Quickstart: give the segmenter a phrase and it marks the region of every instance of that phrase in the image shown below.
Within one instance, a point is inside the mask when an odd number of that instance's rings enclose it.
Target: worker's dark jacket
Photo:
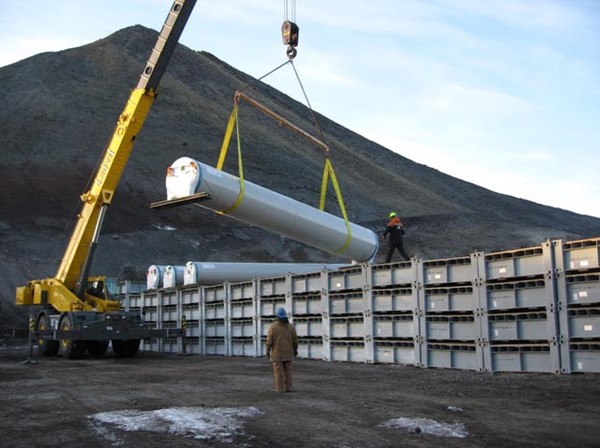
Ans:
[[[402,243],[403,241],[404,228],[401,220],[397,217],[393,217],[386,226],[386,230],[383,234],[384,237],[390,234],[389,244],[395,244]]]
[[[293,325],[289,323],[287,318],[283,320],[278,319],[268,328],[266,345],[267,353],[271,357],[271,361],[292,361],[297,353],[298,351],[298,339],[297,334]]]

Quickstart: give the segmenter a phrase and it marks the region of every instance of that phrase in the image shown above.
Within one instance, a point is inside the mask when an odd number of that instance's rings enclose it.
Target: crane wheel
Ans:
[[[68,359],[76,359],[81,358],[85,350],[85,345],[84,341],[75,340],[71,339],[62,339],[59,341],[60,351],[62,356]],[[73,329],[72,320],[69,314],[64,314],[61,318],[59,325],[59,329],[62,331],[68,331]]]
[[[55,340],[47,340],[41,338],[37,340],[37,350],[39,355],[46,356],[53,356],[57,354],[59,350],[59,341]],[[38,317],[36,326],[36,330],[49,330],[49,323],[47,315],[43,311]]]
[[[100,356],[106,353],[108,348],[109,342],[108,340],[91,340],[86,342],[86,348],[90,355],[96,356]]]
[[[125,358],[126,357],[133,357],[138,351],[140,343],[140,339],[135,339],[133,340],[112,340],[112,347],[114,352],[117,357]]]

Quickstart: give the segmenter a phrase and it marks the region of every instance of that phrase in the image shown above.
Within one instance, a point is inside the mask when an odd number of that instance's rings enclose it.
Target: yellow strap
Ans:
[[[235,125],[237,120],[237,103],[234,103],[234,107],[231,113],[226,130],[223,142],[217,165],[217,170],[221,171],[224,164],[230,142],[231,136]]]
[[[329,158],[326,159],[323,175],[319,208],[323,211],[325,207],[325,201],[329,176],[331,176],[332,183],[337,197],[339,206],[344,219],[347,231],[347,237],[345,243],[336,253],[341,254],[345,252],[349,246],[352,239],[352,233],[350,224],[345,207],[341,191],[331,162]]]
[[[236,200],[232,206],[225,210],[217,212],[221,214],[227,214],[235,210],[242,202],[245,194],[245,185],[244,181],[242,159],[240,134],[239,131],[238,108],[236,103],[230,116],[217,166],[217,170],[222,170],[227,153],[234,125],[236,129],[238,156],[239,177],[240,189]]]

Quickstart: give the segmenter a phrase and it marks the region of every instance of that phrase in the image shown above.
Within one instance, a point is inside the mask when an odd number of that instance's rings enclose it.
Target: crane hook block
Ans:
[[[294,47],[298,46],[299,33],[299,29],[298,25],[293,22],[285,20],[282,25],[282,33],[283,41],[284,45],[288,45]]]
[[[282,30],[282,36],[284,45],[288,45],[286,52],[287,55],[290,60],[294,59],[297,53],[296,46],[298,45],[299,35],[299,29],[298,25],[293,22],[287,20],[283,22],[281,30]]]

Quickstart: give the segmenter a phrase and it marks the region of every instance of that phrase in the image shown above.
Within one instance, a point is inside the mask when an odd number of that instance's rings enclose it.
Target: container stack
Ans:
[[[218,355],[232,355],[227,351],[228,345],[226,339],[227,334],[225,322],[227,317],[227,310],[226,303],[228,287],[227,283],[219,285],[202,287],[203,297],[200,304],[204,310],[204,317],[202,331],[204,343],[203,346],[205,354]]]
[[[257,356],[259,348],[259,341],[257,337],[256,300],[256,290],[254,281],[229,284],[229,290],[227,303],[226,322],[226,334],[230,335],[228,342],[228,353],[237,356]]]
[[[559,336],[563,373],[580,372],[600,372],[600,238],[596,239],[577,241],[566,243],[560,252],[563,256],[561,265],[563,269],[558,271],[558,309],[560,317],[560,336]]]
[[[482,326],[487,370],[495,371],[559,373],[560,361],[557,339],[558,324],[556,309],[556,295],[554,249],[557,243],[548,241],[539,246],[486,254],[483,276],[486,287],[486,296],[482,304]]]
[[[420,365],[419,328],[419,307],[418,294],[420,286],[419,276],[421,263],[418,259],[406,262],[367,266],[367,277],[365,319],[367,323],[367,357],[376,363],[386,363]],[[369,321],[372,321],[372,331],[369,331]]]
[[[322,302],[323,356],[324,360],[339,361],[366,362],[368,358],[365,348],[365,305],[364,292],[366,288],[366,277],[364,264],[357,266],[324,273],[323,280],[327,282],[321,292]]]
[[[290,293],[291,299],[291,309],[293,323],[298,334],[299,346],[298,351],[300,357],[311,359],[323,359],[323,327],[322,320],[323,302],[321,293],[322,289],[322,272],[315,272],[315,273],[292,275],[290,279],[290,283],[291,289]]]
[[[441,367],[484,371],[481,337],[480,310],[479,297],[480,293],[479,262],[482,254],[476,253],[470,256],[446,259],[423,261],[422,266],[422,287],[419,291],[419,341],[422,367]]]
[[[414,259],[404,262],[381,264],[364,263],[335,269],[254,279],[242,282],[213,285],[185,285],[168,288],[142,290],[131,284],[122,286],[123,305],[126,310],[140,310],[150,328],[174,328],[186,322],[185,339],[145,340],[141,349],[162,352],[180,352],[184,341],[187,353],[235,356],[264,356],[268,328],[275,321],[277,308],[284,306],[299,336],[299,357],[331,361],[402,364],[431,368],[449,368],[493,372],[532,372],[551,373],[600,372],[600,238],[563,243],[559,240],[547,241],[537,246],[492,253],[477,252],[463,257],[433,260]]]
[[[205,353],[205,348],[200,344],[204,343],[203,333],[205,311],[204,310],[203,290],[197,286],[188,287],[184,286],[179,289],[181,316],[180,321],[182,325],[185,321],[186,330],[184,340],[186,348],[186,352],[190,354],[196,354]]]
[[[265,348],[268,329],[271,324],[276,320],[276,310],[280,307],[285,307],[288,313],[290,309],[287,305],[286,300],[288,282],[286,279],[290,276],[280,276],[282,277],[265,278],[256,280],[257,296],[257,308],[258,312],[257,321],[257,333],[260,337],[259,356],[266,355],[266,348]]]

